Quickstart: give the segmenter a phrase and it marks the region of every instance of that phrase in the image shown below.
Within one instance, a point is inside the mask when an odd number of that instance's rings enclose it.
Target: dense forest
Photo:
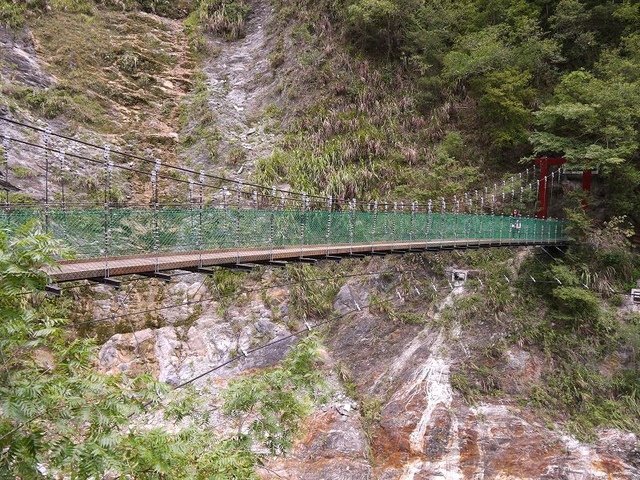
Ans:
[[[488,0],[474,1],[365,0],[338,2],[280,2],[291,15],[307,16],[308,28],[314,27],[313,12],[322,12],[355,56],[374,63],[379,74],[378,85],[340,74],[346,83],[344,105],[361,103],[362,107],[342,112],[356,118],[360,124],[350,135],[380,137],[379,152],[362,142],[356,161],[365,162],[368,169],[390,170],[395,183],[412,185],[411,177],[424,175],[421,166],[447,172],[460,183],[474,184],[480,168],[483,172],[513,170],[518,162],[526,163],[538,155],[564,155],[575,167],[600,169],[607,186],[605,205],[609,215],[637,215],[638,207],[639,63],[640,6],[637,2]],[[404,194],[418,196],[424,191],[446,188],[426,178]],[[440,139],[432,160],[422,152],[423,146]],[[321,129],[311,118],[302,130],[307,137]],[[283,169],[294,173],[296,163],[289,157],[282,159]],[[328,146],[314,152],[319,161],[331,156]],[[414,136],[413,148],[399,149],[407,136]],[[354,187],[352,193],[365,194],[367,188]],[[406,117],[405,124],[395,125],[394,119]],[[349,190],[342,185],[336,188],[337,195]],[[330,69],[344,70],[329,60]],[[306,14],[295,13],[303,3]],[[449,112],[442,118],[437,114],[445,109]],[[393,170],[388,166],[395,161],[399,165]],[[415,116],[424,122],[409,122]],[[324,116],[321,110],[315,112],[317,118]],[[313,182],[298,181],[302,187]],[[310,156],[303,155],[306,164]]]

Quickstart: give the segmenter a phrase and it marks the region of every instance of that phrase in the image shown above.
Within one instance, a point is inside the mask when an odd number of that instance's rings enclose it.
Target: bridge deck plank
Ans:
[[[278,248],[254,248],[234,250],[204,251],[197,252],[148,254],[135,257],[115,257],[95,259],[66,261],[47,271],[54,282],[61,282],[118,276],[131,274],[157,272],[192,267],[202,267],[226,265],[240,263],[262,262],[272,260],[285,260],[300,257],[316,257],[354,253],[387,252],[397,250],[423,249],[436,247],[463,248],[470,246],[502,246],[547,245],[561,243],[554,241],[536,241],[514,238],[506,239],[465,239],[356,244],[328,245],[309,245]]]

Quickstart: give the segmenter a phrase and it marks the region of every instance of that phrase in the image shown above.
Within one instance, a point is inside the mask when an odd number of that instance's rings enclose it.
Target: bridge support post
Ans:
[[[306,193],[303,193],[302,202],[302,206],[303,210],[301,218],[300,240],[301,246],[301,250],[305,243],[306,228],[307,214],[307,203],[308,198]]]
[[[456,240],[458,239],[459,217],[459,200],[458,200],[456,195],[454,195],[454,203],[452,204],[452,208],[454,215],[455,220],[454,221],[454,239]]]
[[[233,237],[233,244],[236,250],[236,264],[240,263],[239,251],[240,241],[240,229],[241,215],[242,187],[238,187],[236,191],[236,204],[235,209],[231,209],[231,211],[235,211],[235,217]]]
[[[413,242],[415,238],[415,226],[416,208],[417,202],[413,201],[411,205],[411,215],[410,236],[410,241]]]
[[[156,256],[156,265],[155,272],[159,271],[159,256],[158,258],[159,250],[159,201],[158,180],[161,164],[159,159],[157,159],[154,166],[151,177],[153,193],[153,249]]]
[[[105,147],[105,157],[104,174],[105,178],[104,201],[104,249],[105,257],[111,256],[111,208],[110,204],[111,196],[111,188],[113,167],[113,163],[110,159],[110,148],[107,144]]]
[[[109,262],[111,237],[110,220],[111,215],[110,208],[111,186],[111,180],[113,164],[110,158],[110,146],[105,144],[103,158],[104,178],[104,200],[103,235],[103,251],[105,259],[105,268],[104,275],[107,279],[110,273],[109,270]]]
[[[427,203],[427,216],[425,222],[425,228],[424,232],[425,242],[425,248],[427,248],[427,243],[429,240],[432,228],[432,222],[433,218],[432,215],[433,203],[430,198]]]
[[[66,151],[62,151],[59,156],[60,164],[60,172],[61,194],[61,198],[62,210],[66,212],[65,184],[66,182],[66,168],[67,170],[66,161]]]
[[[444,227],[445,223],[446,211],[446,202],[444,198],[445,197],[441,197],[441,204],[440,225],[440,240],[444,240],[445,234]]]
[[[0,131],[0,138],[4,156],[4,182],[6,182],[5,189],[5,205],[8,207],[10,200],[9,194],[11,187],[9,176],[9,139],[4,135]]]
[[[548,210],[549,206],[548,201],[548,179],[550,171],[550,167],[555,166],[560,166],[566,163],[566,159],[559,157],[540,157],[535,160],[535,164],[540,170],[538,185],[538,210],[536,216],[540,219],[548,218]]]
[[[48,126],[45,131],[44,141],[44,145],[45,151],[44,150],[45,162],[45,196],[44,200],[45,206],[45,232],[49,232],[50,223],[49,188],[49,177],[50,165],[49,146],[51,138],[51,131]]]
[[[377,240],[377,233],[378,211],[378,202],[376,199],[373,204],[372,221],[372,234],[371,241],[374,242]]]
[[[355,198],[350,201],[349,206],[349,233],[350,249],[350,253],[353,253],[354,233],[355,224],[354,226],[356,202]]]
[[[333,213],[332,215],[333,209],[333,197],[329,195],[327,202],[327,224],[325,238],[326,247],[327,247],[326,251],[326,255],[329,255],[329,246],[331,243],[332,219]]]
[[[204,170],[200,170],[198,180],[199,186],[198,215],[197,236],[198,250],[201,251],[204,249],[203,240],[203,219],[204,197]],[[200,254],[199,265],[202,268],[202,258]]]

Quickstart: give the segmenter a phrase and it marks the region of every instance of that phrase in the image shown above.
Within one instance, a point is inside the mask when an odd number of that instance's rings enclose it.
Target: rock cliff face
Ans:
[[[504,400],[469,407],[451,390],[450,367],[455,361],[466,361],[465,345],[475,332],[462,332],[458,326],[449,332],[433,326],[442,308],[464,293],[464,288],[458,287],[440,303],[434,314],[427,315],[425,327],[390,325],[385,320],[368,313],[358,314],[331,330],[327,336],[328,349],[334,361],[350,365],[359,398],[380,399],[378,421],[366,431],[363,426],[365,412],[360,408],[352,412],[317,410],[307,422],[307,434],[299,441],[289,459],[273,459],[264,478],[363,479],[407,480],[430,479],[640,479],[640,453],[636,436],[612,429],[600,432],[598,441],[590,445],[581,443],[554,426],[545,425],[535,414],[519,407],[514,401]],[[511,353],[516,380],[526,383],[531,374],[529,353],[521,351]],[[342,289],[336,300],[336,308],[351,301],[353,294],[362,301],[367,294],[365,287],[355,285]],[[335,438],[354,438],[348,447]]]
[[[334,300],[334,310],[346,316],[325,331],[325,357],[323,369],[330,385],[331,397],[308,417],[292,452],[284,457],[272,457],[260,471],[262,478],[346,480],[353,479],[407,480],[430,479],[635,479],[640,475],[640,452],[635,435],[615,430],[602,430],[593,444],[582,443],[517,403],[515,396],[469,406],[452,388],[450,375],[453,365],[471,360],[467,347],[478,333],[455,325],[442,326],[440,318],[446,308],[455,308],[455,301],[468,293],[462,284],[433,300],[394,295],[394,307],[401,308],[406,301],[424,302],[423,323],[415,325],[392,321],[382,312],[366,308],[373,296],[388,288],[379,276],[345,283]],[[223,314],[217,301],[205,306],[190,325],[171,325],[171,318],[182,318],[190,312],[166,314],[166,326],[113,335],[103,346],[100,353],[100,366],[107,371],[153,371],[160,379],[175,385],[231,358],[236,353],[290,334],[287,289],[272,289],[265,304],[264,295],[249,294],[238,303],[230,305]],[[291,341],[286,341],[225,367],[196,384],[201,391],[216,392],[237,375],[275,365],[284,356]],[[507,354],[507,367],[514,394],[521,391],[539,375],[540,367],[535,353],[512,347]],[[170,287],[166,294],[176,298],[186,291],[196,292],[200,279],[195,274]],[[383,270],[387,267],[372,261],[365,270]],[[218,419],[221,430],[227,428],[223,418]],[[255,285],[269,285],[264,277]],[[204,298],[211,294],[200,289]],[[484,330],[483,335],[497,334]]]
[[[215,164],[216,171],[234,179],[243,179],[254,170],[256,161],[271,154],[275,145],[276,135],[269,127],[269,120],[265,114],[265,109],[273,105],[278,80],[271,69],[269,58],[273,51],[275,40],[267,31],[268,25],[272,16],[272,8],[268,2],[251,2],[252,11],[247,22],[245,37],[233,42],[229,42],[222,39],[210,39],[210,48],[215,54],[205,61],[203,71],[206,77],[209,95],[209,107],[216,117],[216,125],[220,138],[218,144],[217,154],[221,161]]]

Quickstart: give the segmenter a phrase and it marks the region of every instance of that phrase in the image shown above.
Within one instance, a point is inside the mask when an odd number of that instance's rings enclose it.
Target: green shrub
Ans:
[[[140,10],[169,18],[182,18],[187,16],[193,7],[194,0],[96,0],[108,7],[128,11]]]
[[[63,113],[69,106],[70,100],[67,92],[54,88],[38,90],[28,87],[17,89],[11,93],[14,98],[23,102],[31,109],[36,111],[46,118],[51,119],[56,117]]]
[[[295,284],[291,287],[290,294],[290,311],[295,318],[300,319],[307,317],[323,317],[329,315],[333,309],[333,301],[338,291],[338,285],[336,280],[329,280],[322,282],[308,281],[321,276],[316,268],[308,266],[293,267],[289,270],[291,279]]]
[[[606,377],[593,368],[573,362],[562,364],[547,376],[545,384],[532,396],[532,400],[542,407],[554,410],[562,410],[570,413],[569,428],[582,439],[592,439],[596,428],[604,426],[615,427],[636,432],[640,432],[640,391],[637,387],[640,381],[640,375],[637,369],[631,370],[627,369],[617,373],[610,377]]]
[[[0,0],[0,25],[2,25],[11,28],[17,28],[23,26],[25,21],[26,7],[23,3],[20,3],[9,0]]]
[[[224,269],[217,269],[212,276],[208,277],[210,285],[218,299],[225,301],[230,301],[236,294],[241,284],[241,275],[232,271]]]
[[[299,430],[301,420],[308,412],[322,385],[321,376],[317,366],[319,359],[319,345],[315,336],[309,336],[297,344],[285,358],[281,366],[266,372],[253,375],[232,381],[224,394],[224,412],[236,418],[240,426],[248,421],[250,435],[257,444],[268,449],[273,454],[283,454],[291,447],[294,436]]]
[[[11,168],[11,172],[14,177],[20,179],[33,177],[37,174],[31,169],[27,167],[20,165],[16,165],[12,167]]]
[[[244,37],[247,17],[251,11],[251,7],[243,0],[199,0],[195,15],[202,27],[207,31],[222,36],[228,40],[232,40]]]
[[[53,10],[58,10],[65,11],[71,13],[78,13],[85,14],[89,15],[93,13],[94,6],[92,1],[88,0],[50,0],[50,5]]]
[[[581,319],[595,322],[601,313],[599,300],[594,293],[581,287],[569,287],[564,286],[553,289],[553,295],[556,300],[556,304],[559,311],[565,314],[566,319]]]
[[[358,0],[350,2],[343,15],[349,28],[351,36],[355,41],[366,48],[377,51],[383,46],[387,54],[391,54],[401,46],[408,25],[412,21],[412,17],[419,5],[415,0]]]

